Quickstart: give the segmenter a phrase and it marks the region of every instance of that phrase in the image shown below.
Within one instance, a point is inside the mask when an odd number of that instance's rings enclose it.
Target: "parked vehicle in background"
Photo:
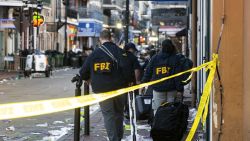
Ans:
[[[28,76],[28,77],[33,73],[44,73],[46,77],[49,77],[51,73],[51,67],[48,62],[48,57],[46,55],[42,54],[31,54],[33,55],[28,55],[26,60],[26,64],[24,72],[24,76]]]

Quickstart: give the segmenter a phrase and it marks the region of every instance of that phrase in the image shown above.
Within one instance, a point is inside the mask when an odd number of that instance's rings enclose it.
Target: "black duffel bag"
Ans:
[[[175,102],[173,103],[166,103],[161,106],[158,108],[154,118],[151,131],[151,135],[153,139],[153,141],[180,141],[182,138],[187,129],[189,112],[188,106],[180,102]]]

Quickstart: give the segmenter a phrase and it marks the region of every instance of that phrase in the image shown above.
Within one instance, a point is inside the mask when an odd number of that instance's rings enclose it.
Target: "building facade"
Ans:
[[[249,51],[250,43],[249,41],[250,37],[250,21],[250,4],[249,0],[241,0],[237,1],[231,0],[213,0],[211,4],[212,6],[211,20],[212,26],[212,45],[214,51],[218,41],[218,37],[220,30],[221,22],[221,18],[225,12],[225,24],[222,41],[222,45],[219,53],[220,59],[220,70],[222,78],[222,82],[224,87],[222,111],[220,107],[220,93],[217,85],[215,85],[215,90],[213,96],[213,125],[214,129],[213,134],[213,139],[218,138],[218,131],[220,123],[219,124],[220,112],[224,112],[223,113],[223,124],[222,129],[221,140],[225,141],[242,140],[246,141],[250,140],[250,124],[249,120],[250,116],[250,104],[250,92],[249,88],[250,84],[249,77],[250,72],[249,68],[250,64],[250,49]],[[218,84],[217,78],[215,81]]]
[[[14,25],[15,21],[12,14],[13,14],[14,8],[18,8],[22,6],[22,2],[14,0],[7,0],[9,1],[4,0],[0,0],[0,70],[11,69],[15,68],[14,67],[14,56],[17,55],[19,50],[21,46],[20,41],[20,36],[18,32],[18,28]]]
[[[79,8],[79,20],[78,31],[77,35],[79,42],[79,46],[78,46],[80,49],[93,48],[98,45],[98,38],[102,29],[103,25],[103,18],[102,1],[100,0],[88,0],[90,1],[81,2]]]
[[[246,141],[250,140],[250,124],[249,120],[250,116],[250,92],[249,88],[250,84],[249,76],[250,72],[250,48],[249,50],[250,43],[249,38],[250,40],[250,4],[249,0],[241,0],[237,1],[233,0],[193,0],[193,14],[194,22],[192,30],[195,34],[193,34],[193,44],[192,51],[195,62],[198,65],[212,59],[212,53],[216,52],[222,27],[222,23],[224,22],[224,26],[219,53],[219,68],[223,89],[221,92],[218,76],[216,74],[214,81],[214,85],[212,89],[209,117],[207,121],[207,140],[238,141]],[[201,72],[197,73],[197,79],[196,83],[197,100],[198,102],[202,90],[206,80],[207,74],[204,70]]]

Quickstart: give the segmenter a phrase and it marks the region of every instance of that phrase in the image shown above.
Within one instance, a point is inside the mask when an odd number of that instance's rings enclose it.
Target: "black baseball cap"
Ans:
[[[127,43],[124,48],[124,50],[128,51],[130,49],[134,49],[132,50],[138,51],[135,45],[136,44],[129,42],[131,43]]]

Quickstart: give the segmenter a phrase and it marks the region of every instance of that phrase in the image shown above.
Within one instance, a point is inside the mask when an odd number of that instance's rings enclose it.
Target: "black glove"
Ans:
[[[73,77],[71,81],[72,83],[76,82],[76,86],[79,87],[83,86],[82,85],[82,80],[80,76],[80,75],[77,74],[77,75]]]

